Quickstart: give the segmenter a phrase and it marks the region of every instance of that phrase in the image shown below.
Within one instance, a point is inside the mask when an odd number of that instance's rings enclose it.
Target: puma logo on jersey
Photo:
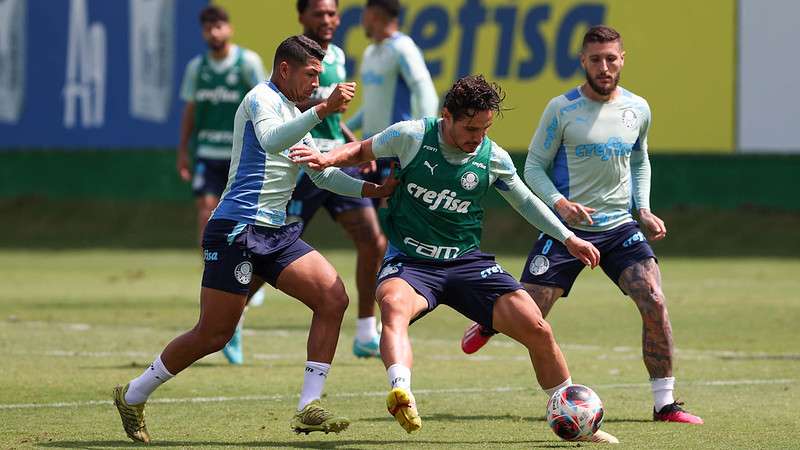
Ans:
[[[439,166],[438,165],[438,164],[431,166],[429,162],[428,161],[424,161],[424,165],[430,169],[431,173],[431,175],[434,175],[434,169]]]
[[[443,210],[466,214],[472,201],[467,201],[456,198],[456,193],[448,189],[439,192],[431,190],[413,183],[409,183],[406,187],[407,192],[413,197],[419,199],[423,202],[428,205],[428,209],[433,210],[441,209]]]

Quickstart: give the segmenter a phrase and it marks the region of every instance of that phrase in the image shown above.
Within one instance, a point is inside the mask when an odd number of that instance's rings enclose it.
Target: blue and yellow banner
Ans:
[[[732,152],[734,148],[735,42],[735,2],[726,0],[703,2],[677,0],[669,2],[608,0],[590,2],[574,0],[404,0],[401,27],[422,49],[440,95],[459,77],[471,73],[481,73],[500,84],[508,94],[505,106],[511,108],[496,124],[490,134],[507,149],[525,150],[548,100],[582,83],[584,76],[579,63],[580,40],[589,26],[604,23],[616,28],[623,36],[626,58],[621,84],[649,101],[654,117],[649,141],[652,151]],[[293,1],[254,2],[249,0],[221,0],[220,4],[229,10],[236,30],[237,42],[260,53],[269,71],[274,49],[283,38],[301,31]],[[368,42],[360,25],[361,12],[365,1],[340,0],[342,22],[335,39],[349,57],[348,77],[357,81],[358,62]]]

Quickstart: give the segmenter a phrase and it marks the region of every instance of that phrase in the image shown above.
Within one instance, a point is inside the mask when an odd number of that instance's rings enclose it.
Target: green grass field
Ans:
[[[537,386],[524,348],[501,336],[474,357],[463,356],[457,343],[468,321],[444,306],[411,328],[416,357],[413,384],[423,419],[422,432],[408,436],[385,411],[386,375],[379,360],[358,360],[351,355],[355,307],[348,310],[336,360],[326,387],[326,402],[354,422],[343,434],[295,436],[288,427],[302,379],[306,333],[310,315],[301,304],[274,292],[263,307],[250,309],[246,322],[246,365],[231,368],[219,354],[209,356],[162,387],[148,404],[149,427],[156,445],[169,447],[382,448],[505,448],[576,447],[553,436],[542,419],[546,398]],[[640,320],[634,306],[598,270],[583,274],[569,299],[556,306],[550,319],[568,359],[574,381],[593,386],[607,405],[604,429],[618,436],[626,448],[797,448],[800,444],[800,288],[798,259],[737,258],[719,259],[664,257],[662,266],[677,350],[677,393],[692,411],[704,417],[706,426],[651,423],[651,400],[646,372],[640,358]],[[109,398],[113,386],[137,376],[170,339],[196,321],[201,262],[196,252],[173,250],[85,250],[45,251],[1,250],[0,257],[0,348],[5,360],[0,368],[0,448],[78,448],[131,447]],[[353,259],[349,251],[324,251],[339,270],[353,294]],[[504,255],[498,259],[511,273],[519,273],[523,257]]]

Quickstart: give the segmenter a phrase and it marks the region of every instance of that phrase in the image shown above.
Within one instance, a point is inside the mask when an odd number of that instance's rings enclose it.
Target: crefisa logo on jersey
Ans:
[[[247,261],[243,261],[236,266],[234,270],[234,276],[239,283],[245,285],[249,284],[252,278],[252,273],[253,267],[251,262]]]
[[[633,109],[624,109],[621,114],[621,119],[624,126],[630,129],[635,129],[638,124],[638,117]]]
[[[226,82],[227,84],[232,86],[236,85],[239,81],[239,76],[238,71],[235,67],[226,77]]]
[[[476,173],[470,171],[462,175],[460,182],[462,187],[466,190],[472,191],[477,187],[479,183],[479,179]]]
[[[549,268],[550,264],[549,260],[546,256],[542,255],[536,255],[531,261],[529,268],[529,272],[533,275],[540,275],[545,273]]]

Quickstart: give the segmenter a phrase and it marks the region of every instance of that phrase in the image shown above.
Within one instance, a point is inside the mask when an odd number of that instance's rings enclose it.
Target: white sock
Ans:
[[[297,409],[299,411],[303,409],[310,402],[321,397],[325,381],[332,365],[326,363],[307,361],[305,367],[304,382]]]
[[[663,407],[674,402],[673,391],[674,389],[675,377],[667,377],[665,378],[654,378],[650,379],[651,387],[654,400],[654,405],[656,412],[660,411]]]
[[[165,367],[159,355],[149,367],[138,377],[130,381],[128,389],[125,395],[125,401],[131,405],[136,405],[145,402],[151,393],[162,384],[174,377]]]
[[[551,388],[544,389],[544,390],[548,396],[548,398],[552,397],[554,393],[558,390],[562,388],[573,384],[571,378],[571,376],[564,381],[558,385]]]
[[[357,333],[356,338],[359,342],[364,343],[371,341],[378,336],[376,325],[376,318],[373,316],[369,317],[363,318],[357,318],[357,327],[356,331]]]
[[[401,364],[397,363],[390,366],[387,370],[387,374],[390,385],[393,388],[399,387],[411,392],[411,369]]]

